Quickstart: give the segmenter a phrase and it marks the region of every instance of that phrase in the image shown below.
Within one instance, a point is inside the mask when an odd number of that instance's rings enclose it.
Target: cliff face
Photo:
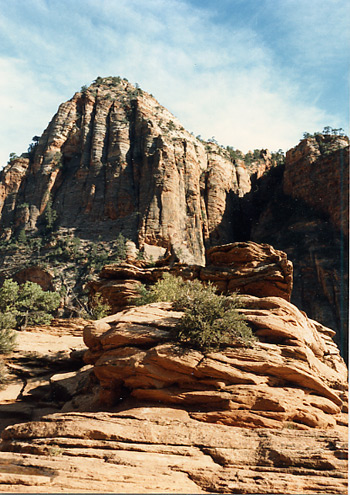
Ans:
[[[312,138],[305,139],[297,146],[287,152],[285,170],[283,181],[283,189],[285,194],[291,197],[302,201],[306,204],[327,217],[336,230],[341,231],[347,236],[349,232],[348,220],[349,214],[349,183],[348,179],[349,169],[349,151],[347,138],[329,136],[325,135]]]
[[[307,312],[308,316],[338,331],[336,339],[344,356],[347,351],[348,276],[349,150],[347,138],[331,136],[319,136],[303,140],[298,146],[287,152],[285,167],[275,170],[260,179],[253,182],[254,195],[248,194],[245,199],[245,208],[251,224],[250,238],[257,242],[269,242],[276,248],[286,252],[294,267],[294,281],[291,301],[301,309]]]
[[[60,227],[73,228],[80,237],[95,238],[99,235],[108,241],[121,232],[142,248],[144,243],[174,250],[186,262],[204,263],[204,244],[221,244],[233,240],[232,214],[238,198],[250,189],[249,176],[244,167],[235,167],[224,149],[212,143],[205,144],[186,131],[177,119],[150,95],[117,78],[105,78],[101,84],[94,84],[62,105],[32,151],[30,159],[15,160],[2,172],[1,179],[3,189],[0,200],[2,238],[24,227],[27,232],[33,232],[45,223],[45,210],[51,201]]]

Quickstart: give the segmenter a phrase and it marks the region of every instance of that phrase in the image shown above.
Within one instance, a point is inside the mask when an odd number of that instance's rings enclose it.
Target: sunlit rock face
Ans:
[[[218,244],[232,241],[234,236],[234,221],[231,216],[237,207],[237,200],[250,189],[249,175],[243,166],[235,167],[225,149],[213,143],[204,143],[186,131],[177,119],[150,95],[118,78],[106,78],[100,83],[96,83],[83,91],[76,93],[70,101],[63,103],[27,159],[16,159],[2,171],[0,198],[2,236],[23,228],[34,232],[45,220],[45,210],[50,200],[60,227],[75,228],[78,236],[90,238],[101,236],[106,240],[115,238],[120,231],[142,248],[143,244],[160,247],[175,251],[183,262],[204,264],[204,244]]]
[[[86,326],[84,330],[84,340],[89,349],[85,357],[86,362],[94,365],[94,371],[101,384],[101,401],[110,405],[118,401],[127,389],[131,397],[157,403],[176,404],[189,411],[198,420],[243,427],[284,428],[287,420],[297,428],[335,428],[346,425],[347,384],[347,369],[332,338],[335,332],[309,319],[290,303],[279,297],[266,297],[242,296],[244,307],[241,311],[254,330],[257,340],[248,347],[237,346],[234,342],[219,351],[204,354],[198,350],[183,349],[173,340],[171,331],[181,317],[181,312],[173,311],[170,303],[155,303],[123,311]]]

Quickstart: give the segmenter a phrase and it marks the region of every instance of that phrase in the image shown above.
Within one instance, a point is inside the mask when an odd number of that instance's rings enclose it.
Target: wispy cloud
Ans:
[[[188,0],[99,0],[62,0],[58,2],[51,0],[0,0],[0,56],[0,69],[3,76],[0,80],[0,106],[3,117],[0,126],[0,163],[4,164],[10,151],[21,152],[25,150],[33,134],[38,134],[44,129],[59,103],[69,98],[81,85],[89,83],[98,76],[120,75],[140,84],[142,88],[152,93],[182,121],[185,127],[204,137],[215,136],[219,142],[243,149],[266,147],[271,149],[288,148],[297,142],[303,131],[317,130],[327,124],[339,127],[339,117],[318,104],[316,82],[313,94],[305,86],[307,78],[300,74],[303,42],[306,56],[313,60],[322,46],[328,43],[328,58],[338,49],[338,42],[325,40],[327,28],[318,29],[314,39],[307,20],[311,15],[330,16],[329,8],[322,13],[315,7],[323,1],[286,0],[277,3],[282,8],[276,10],[274,20],[276,32],[286,30],[285,37],[278,41],[285,44],[284,53],[290,55],[292,46],[296,63],[294,71],[285,67],[276,47],[268,39],[268,26],[261,28],[266,18],[244,23],[237,12],[220,24],[213,10],[198,7]],[[262,0],[268,14],[277,0]],[[344,6],[344,0],[329,0],[325,3]],[[298,23],[296,7],[304,9]],[[293,34],[297,34],[298,40],[292,40]]]

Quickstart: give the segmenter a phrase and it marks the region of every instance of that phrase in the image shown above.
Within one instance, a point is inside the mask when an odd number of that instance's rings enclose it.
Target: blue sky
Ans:
[[[350,6],[348,0],[0,0],[0,167],[5,164],[10,152],[23,153],[34,135],[40,135],[61,103],[69,98],[85,84],[89,84],[98,76],[118,75],[139,84],[178,117],[187,129],[206,138],[215,137],[220,143],[247,151],[254,148],[287,149],[297,144],[304,131],[314,132],[328,125],[348,131],[349,45]]]

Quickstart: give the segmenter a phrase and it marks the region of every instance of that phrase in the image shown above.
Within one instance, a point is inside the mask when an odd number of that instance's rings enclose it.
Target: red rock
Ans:
[[[337,428],[337,415],[341,413],[344,397],[341,392],[347,389],[347,368],[329,340],[329,330],[310,320],[289,302],[277,297],[260,298],[246,295],[243,299],[244,307],[241,311],[261,341],[256,342],[249,348],[231,346],[206,355],[190,349],[184,350],[171,340],[171,329],[181,317],[181,312],[172,312],[170,303],[156,303],[123,311],[87,326],[84,331],[84,339],[90,350],[87,354],[87,362],[95,364],[95,373],[101,384],[101,400],[105,403],[118,399],[123,386],[136,399],[178,405],[190,411],[197,407],[205,412],[197,414],[196,419],[240,426],[250,427],[254,419],[258,417],[257,426],[283,428],[286,421],[305,427]]]

